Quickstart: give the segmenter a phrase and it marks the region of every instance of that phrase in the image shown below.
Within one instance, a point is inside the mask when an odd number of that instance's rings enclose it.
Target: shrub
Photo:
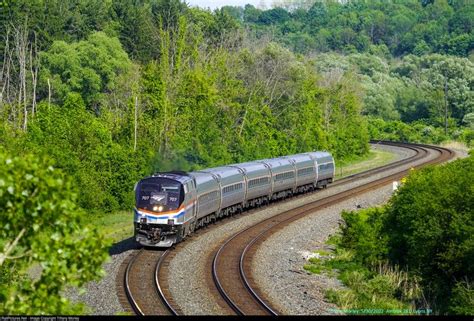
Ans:
[[[440,308],[440,312],[446,312],[447,306],[447,300],[457,280],[474,274],[473,250],[474,246],[474,174],[474,157],[470,157],[441,166],[428,168],[411,173],[405,183],[390,201],[387,208],[383,231],[388,236],[389,258],[396,264],[409,267],[409,269],[422,277],[422,283],[433,295],[432,301]]]
[[[108,244],[96,229],[86,225],[82,211],[76,205],[77,195],[69,180],[65,178],[61,170],[55,169],[50,161],[30,154],[14,157],[0,150],[0,207],[2,211],[0,218],[0,277],[0,314],[64,314],[81,312],[81,307],[71,304],[60,296],[60,292],[68,285],[79,286],[102,275],[101,265],[107,257],[106,248]]]
[[[354,250],[355,254],[354,259],[363,264],[368,266],[377,262],[381,259],[385,257],[388,251],[387,244],[387,237],[380,232],[383,225],[384,209],[382,208],[375,208],[358,211],[342,212],[342,218],[344,219],[344,223],[341,227],[342,236],[340,244],[343,248]]]

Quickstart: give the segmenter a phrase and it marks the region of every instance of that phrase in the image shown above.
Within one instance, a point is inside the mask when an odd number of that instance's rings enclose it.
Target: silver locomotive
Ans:
[[[136,205],[134,209],[134,233],[136,241],[145,246],[170,247],[192,233],[196,229],[212,222],[222,217],[232,215],[246,209],[266,204],[272,201],[313,190],[317,188],[323,188],[333,181],[335,170],[334,158],[327,152],[310,152],[306,153],[213,168],[192,172],[176,172],[158,173],[139,181],[135,187]]]

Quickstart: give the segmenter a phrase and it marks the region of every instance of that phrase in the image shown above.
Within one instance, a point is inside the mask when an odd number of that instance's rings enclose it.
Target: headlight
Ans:
[[[163,206],[159,205],[161,206],[155,206],[153,207],[153,211],[158,212],[164,211],[163,210]]]

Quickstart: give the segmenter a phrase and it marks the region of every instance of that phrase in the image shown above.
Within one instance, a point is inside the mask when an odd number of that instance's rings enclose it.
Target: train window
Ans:
[[[313,174],[313,167],[308,167],[306,168],[305,168],[298,170],[298,176],[310,175]]]
[[[324,163],[326,164],[322,164],[318,166],[319,170],[332,170],[334,168],[334,164],[332,163]]]
[[[164,192],[179,192],[179,186],[177,185],[165,185],[163,184],[161,188],[163,191]]]
[[[253,179],[249,181],[249,188],[252,188],[256,186],[261,186],[269,183],[269,178],[267,177],[262,177],[260,178]],[[239,182],[238,187],[239,189],[243,188],[243,184]],[[281,174],[279,174],[277,175],[275,176],[275,180],[277,180],[281,179],[279,175]]]
[[[212,200],[216,199],[218,195],[218,192],[216,191],[212,191],[214,192],[209,192],[200,196],[199,197],[199,202],[210,202]]]

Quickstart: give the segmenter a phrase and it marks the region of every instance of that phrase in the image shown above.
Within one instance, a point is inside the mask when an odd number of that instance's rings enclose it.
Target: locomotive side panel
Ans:
[[[198,172],[193,172],[189,174],[194,177],[196,182],[197,206],[197,213],[196,218],[199,219],[211,213],[216,212],[219,208],[221,195],[218,181],[210,173]]]

